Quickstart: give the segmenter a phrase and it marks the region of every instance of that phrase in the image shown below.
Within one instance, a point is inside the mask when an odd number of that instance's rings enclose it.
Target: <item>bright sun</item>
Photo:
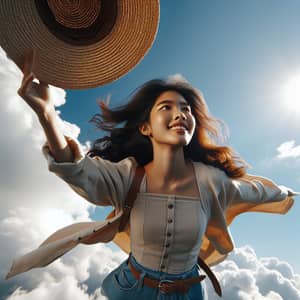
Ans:
[[[292,111],[296,111],[299,112],[300,110],[300,75],[293,77],[286,85],[284,88],[284,103],[286,107]]]

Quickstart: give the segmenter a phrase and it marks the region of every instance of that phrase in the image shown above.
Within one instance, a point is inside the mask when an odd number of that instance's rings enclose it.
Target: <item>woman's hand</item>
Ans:
[[[34,50],[26,51],[23,66],[23,74],[24,74],[21,86],[18,90],[18,93],[25,101],[35,112],[39,117],[46,116],[50,115],[55,113],[54,105],[49,95],[49,88],[48,84],[40,80],[39,81],[40,83],[33,82],[35,77],[33,68],[36,64],[36,53]]]

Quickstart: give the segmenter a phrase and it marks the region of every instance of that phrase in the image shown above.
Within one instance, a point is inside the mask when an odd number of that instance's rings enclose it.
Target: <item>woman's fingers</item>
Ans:
[[[29,75],[25,76],[25,73],[23,79],[21,86],[18,91],[18,93],[21,97],[22,96],[26,93],[26,90],[29,84],[33,81],[34,77],[35,77],[33,73],[31,72]]]
[[[23,66],[22,70],[24,75],[22,81],[20,88],[18,89],[18,93],[24,100],[29,101],[38,101],[37,99],[47,100],[49,98],[48,89],[49,87],[47,82],[40,80],[39,79],[39,83],[32,81],[36,78],[34,73],[36,61],[36,52],[33,48],[25,52]]]
[[[30,49],[25,51],[23,67],[22,69],[23,73],[25,76],[29,74],[33,71],[33,67],[36,59],[36,51],[34,49]]]

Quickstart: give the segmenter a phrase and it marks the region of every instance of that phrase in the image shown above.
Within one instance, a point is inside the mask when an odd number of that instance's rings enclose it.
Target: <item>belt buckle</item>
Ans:
[[[163,291],[164,285],[162,284],[167,283],[173,284],[176,282],[172,280],[163,279],[161,280],[160,281],[158,285],[158,287],[161,293],[162,292],[163,294],[167,294],[168,292],[164,290]]]

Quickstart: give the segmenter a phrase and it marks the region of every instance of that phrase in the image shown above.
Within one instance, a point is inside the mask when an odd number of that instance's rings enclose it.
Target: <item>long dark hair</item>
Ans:
[[[215,140],[221,137],[220,126],[221,121],[211,116],[209,112],[202,93],[184,80],[169,80],[155,79],[147,82],[135,90],[131,96],[131,100],[126,104],[110,110],[105,102],[100,102],[101,112],[93,116],[91,120],[98,128],[110,133],[109,135],[96,140],[88,153],[91,157],[98,156],[111,161],[116,162],[132,155],[140,165],[144,165],[152,161],[153,157],[152,143],[149,138],[141,134],[139,130],[139,125],[148,120],[152,108],[156,100],[163,92],[171,90],[177,92],[182,95],[191,107],[192,112],[196,120],[196,127],[195,132],[190,143],[184,147],[184,156],[194,161],[199,161],[217,167],[226,172],[229,177],[238,177],[243,176],[246,172],[246,162],[239,158],[230,147],[217,145]]]

